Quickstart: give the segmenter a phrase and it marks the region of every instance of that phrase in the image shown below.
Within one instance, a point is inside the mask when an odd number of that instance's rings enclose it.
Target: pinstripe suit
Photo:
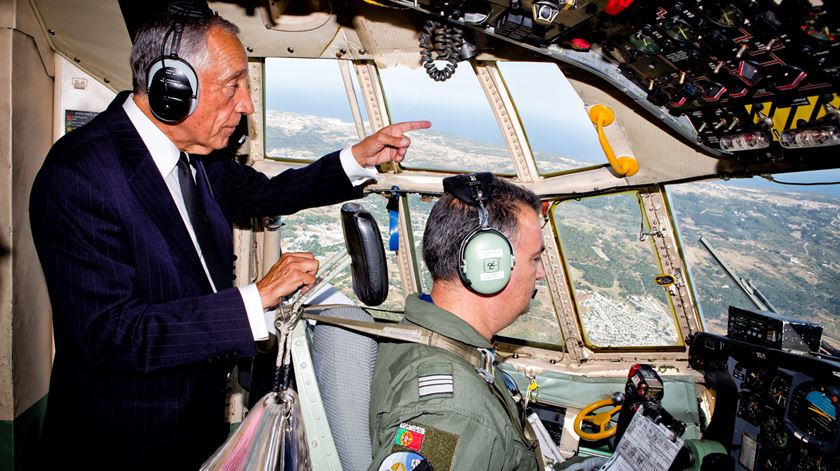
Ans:
[[[34,183],[30,200],[30,216],[33,235],[48,286],[52,305],[56,347],[45,428],[47,450],[57,463],[68,464],[78,455],[86,469],[104,467],[158,469],[195,469],[224,439],[223,407],[227,372],[234,360],[254,354],[254,342],[240,293],[234,288],[213,292],[182,219],[146,147],[121,107],[128,94],[122,92],[109,107],[91,122],[55,143]],[[231,218],[286,213],[362,196],[344,174],[336,152],[303,169],[287,171],[271,179],[234,161],[205,159],[196,176],[220,252],[232,268]]]

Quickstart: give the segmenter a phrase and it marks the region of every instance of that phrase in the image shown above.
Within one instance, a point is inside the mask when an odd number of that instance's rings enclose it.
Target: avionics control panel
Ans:
[[[671,123],[673,129],[719,156],[744,162],[816,159],[826,162],[814,166],[829,167],[840,143],[840,2],[824,0],[669,0],[657,2],[637,0],[391,0],[455,23],[460,23],[475,33],[496,37],[589,70],[642,104],[664,121],[677,118],[689,120],[689,126]]]
[[[716,390],[716,403],[714,413],[703,437],[721,442],[732,457],[738,470],[817,470],[840,469],[838,451],[840,444],[840,363],[813,356],[790,353],[708,333],[700,333],[693,340],[690,352],[690,365],[705,374],[706,386]]]

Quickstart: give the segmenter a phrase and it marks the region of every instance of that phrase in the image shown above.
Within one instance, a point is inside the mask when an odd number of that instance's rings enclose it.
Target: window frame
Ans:
[[[685,339],[687,335],[683,324],[680,320],[680,311],[674,301],[674,296],[666,290],[666,297],[671,313],[670,317],[676,330],[677,343],[671,345],[646,346],[642,345],[618,346],[601,346],[593,344],[590,340],[581,318],[581,311],[575,290],[574,280],[570,267],[568,257],[559,233],[554,215],[555,208],[563,202],[628,194],[636,197],[640,213],[647,228],[651,228],[651,218],[642,202],[642,195],[646,193],[640,188],[628,188],[617,191],[588,196],[563,198],[554,201],[549,209],[548,214],[565,274],[568,292],[572,302],[576,324],[583,347],[597,353],[634,352],[684,352],[687,346]],[[657,246],[654,235],[648,238],[654,260],[661,274],[666,272],[663,266],[663,255]]]

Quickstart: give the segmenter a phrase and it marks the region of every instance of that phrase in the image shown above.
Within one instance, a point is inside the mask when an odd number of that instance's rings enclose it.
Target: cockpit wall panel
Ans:
[[[128,58],[132,44],[117,0],[92,2],[84,0],[33,0],[39,16],[51,45],[54,50],[115,91],[131,88],[131,71]]]

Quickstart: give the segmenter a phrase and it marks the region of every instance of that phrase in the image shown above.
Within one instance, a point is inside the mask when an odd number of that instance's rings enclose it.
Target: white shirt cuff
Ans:
[[[267,326],[268,322],[268,317],[262,307],[262,303],[259,292],[255,284],[250,284],[239,288],[245,307],[253,337],[255,341],[265,340],[269,338]],[[273,327],[273,310],[270,323]]]
[[[339,155],[341,164],[344,171],[353,186],[357,186],[370,179],[376,178],[378,172],[375,166],[365,167],[360,166],[352,154],[352,146],[345,147],[347,148],[342,149]]]

